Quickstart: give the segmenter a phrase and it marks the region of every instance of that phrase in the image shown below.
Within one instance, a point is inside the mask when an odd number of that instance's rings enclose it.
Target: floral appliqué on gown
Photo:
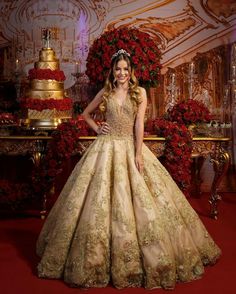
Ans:
[[[135,109],[129,97],[121,107],[115,99],[109,99],[107,104],[106,119],[112,130],[109,135],[100,135],[90,146],[75,167],[67,181],[59,197],[48,215],[37,242],[37,253],[41,258],[38,268],[38,277],[62,279],[71,286],[80,287],[104,287],[111,283],[117,288],[132,287],[161,288],[172,289],[178,281],[187,282],[201,277],[204,271],[204,265],[215,263],[221,253],[197,215],[171,177],[152,152],[143,143],[144,174],[140,174],[135,165],[134,158],[135,154],[133,133],[135,117]]]

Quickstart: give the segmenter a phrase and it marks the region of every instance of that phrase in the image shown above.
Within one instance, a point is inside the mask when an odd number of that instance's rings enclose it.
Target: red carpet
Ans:
[[[41,227],[44,222],[37,218],[28,218],[0,219],[0,292],[4,294],[11,294],[16,293],[29,294],[48,293],[52,294],[56,293],[60,294],[73,293],[102,294],[125,293],[130,294],[155,293],[166,293],[167,291],[161,289],[149,290],[135,288],[131,289],[117,290],[112,287],[97,289],[82,290],[75,288],[70,288],[61,281],[55,280],[45,280],[37,278],[35,269],[38,259],[35,253],[35,243]],[[223,193],[223,199],[219,205],[219,220],[213,220],[208,217],[209,208],[207,201],[207,194],[205,194],[199,199],[190,199],[191,204],[199,214],[211,235],[223,251],[223,255],[219,261],[215,266],[206,268],[206,272],[202,279],[186,284],[177,284],[175,289],[171,292],[178,294],[202,294],[206,293],[223,294],[232,294],[236,292],[234,283],[236,278],[236,212],[236,193]]]

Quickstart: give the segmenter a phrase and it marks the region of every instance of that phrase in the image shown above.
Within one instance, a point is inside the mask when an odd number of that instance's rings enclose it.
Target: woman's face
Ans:
[[[115,65],[114,70],[114,74],[113,72],[116,82],[117,80],[117,84],[123,84],[129,81],[130,77],[130,73],[128,65],[126,61],[125,60],[121,60]]]

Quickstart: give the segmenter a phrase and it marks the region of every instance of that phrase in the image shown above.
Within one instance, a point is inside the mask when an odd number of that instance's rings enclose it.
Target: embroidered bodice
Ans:
[[[126,98],[123,104],[124,105],[119,105],[118,101],[114,98],[111,97],[107,102],[106,117],[106,121],[109,125],[111,129],[110,134],[110,135],[120,137],[133,137],[134,128],[135,114],[134,107],[129,97]]]

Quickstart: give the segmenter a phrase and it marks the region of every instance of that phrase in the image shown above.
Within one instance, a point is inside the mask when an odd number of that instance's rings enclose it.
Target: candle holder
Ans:
[[[166,110],[171,109],[172,109],[175,104],[176,104],[177,100],[177,95],[178,87],[176,85],[176,72],[172,69],[168,69],[170,70],[169,75],[169,82],[167,88],[168,93],[167,95]]]
[[[192,99],[193,97],[193,87],[195,76],[195,66],[193,61],[189,64],[188,77],[188,87],[189,95],[189,99]]]
[[[232,80],[234,80],[235,82],[236,74],[236,65],[234,64],[233,63],[231,70],[231,76]]]
[[[229,88],[230,86],[229,91],[231,94],[232,101],[231,108],[231,112],[233,116],[236,112],[236,64],[232,64],[231,66],[230,73],[230,79],[228,80]],[[236,50],[233,50],[233,51],[232,61],[234,57],[236,60]]]
[[[76,82],[78,82],[80,78],[84,75],[84,73],[76,72],[70,74],[76,79]]]
[[[16,91],[16,98],[18,102],[20,99],[21,82],[21,75],[22,75],[20,70],[19,69],[18,67],[13,73],[14,78],[14,82]]]
[[[51,30],[47,28],[45,29],[43,29],[42,33],[43,47],[48,49],[51,48]]]
[[[77,100],[82,101],[87,99],[87,85],[89,84],[89,80],[88,76],[84,73],[79,72],[71,73],[71,74],[75,79],[75,91],[76,97],[80,98]]]

